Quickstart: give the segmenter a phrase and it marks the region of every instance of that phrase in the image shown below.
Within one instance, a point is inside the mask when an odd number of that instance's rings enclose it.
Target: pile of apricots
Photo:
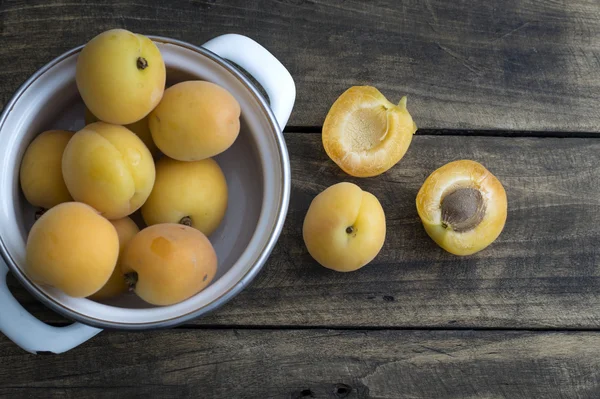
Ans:
[[[481,164],[472,160],[464,159],[447,163],[431,173],[421,187],[416,197],[417,211],[426,232],[440,247],[455,255],[471,255],[489,246],[502,232],[507,216],[507,197],[501,182]],[[371,86],[353,86],[340,95],[329,110],[323,126],[322,142],[328,157],[350,176],[365,178],[381,175],[398,163],[408,150],[417,127],[407,109],[407,98],[403,97],[397,105],[387,100],[379,90]],[[356,271],[369,263],[381,252],[386,236],[386,217],[379,201],[373,194],[363,191],[356,183],[340,182],[325,189],[313,199],[305,216],[303,227],[303,239],[309,253],[317,262],[326,268],[341,272]]]
[[[163,306],[178,303],[200,292],[210,284],[217,271],[217,254],[208,238],[222,222],[227,208],[228,196],[227,183],[220,167],[213,157],[227,150],[237,139],[240,128],[240,104],[225,88],[206,81],[184,81],[166,88],[166,67],[158,47],[147,37],[121,29],[112,29],[97,35],[84,46],[77,59],[76,82],[79,93],[86,107],[85,126],[79,131],[51,130],[42,132],[28,145],[20,169],[21,188],[27,201],[40,210],[27,238],[25,272],[36,283],[54,287],[71,296],[103,300],[132,291],[149,304]],[[141,231],[129,216],[139,210],[146,225]]]

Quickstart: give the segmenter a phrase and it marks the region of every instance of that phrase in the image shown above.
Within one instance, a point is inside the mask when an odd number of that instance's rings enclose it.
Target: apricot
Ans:
[[[72,201],[72,198],[64,182],[62,171],[62,158],[64,150],[74,132],[63,130],[49,130],[41,133],[31,142],[25,152],[20,169],[20,184],[25,197],[28,202],[44,211],[64,202]]]
[[[184,225],[171,223],[165,223],[146,227],[133,237],[126,248],[122,259],[121,268],[130,286],[140,298],[151,304],[159,306],[171,305],[185,300],[202,291],[214,278],[217,268],[217,257],[212,245],[206,236],[198,230]]]
[[[500,234],[504,227],[507,216],[507,199],[505,190],[500,181],[480,163],[470,160],[459,160],[448,163],[434,171],[425,181],[419,191],[416,200],[417,211],[427,233],[440,247],[453,254],[462,256],[473,254],[489,246]]]
[[[160,152],[154,143],[149,129],[148,120],[147,116],[142,119],[136,122],[129,124],[123,126],[127,128],[137,135],[144,143],[151,153],[154,158],[157,158],[160,154]],[[96,116],[92,114],[86,106],[85,111],[85,125],[92,123],[100,121]]]
[[[144,118],[160,101],[164,92],[166,77],[166,68],[158,47],[147,37],[122,29],[111,29],[97,35],[85,45],[78,56],[76,67],[76,85],[83,100],[88,109],[103,122],[123,125],[130,124]]]
[[[90,297],[90,299],[97,300],[103,300],[116,297],[127,292],[129,287],[126,282],[123,272],[121,271],[120,262],[124,251],[129,242],[139,231],[139,229],[135,222],[129,217],[124,218],[111,221],[117,232],[119,241],[119,256],[114,270],[106,284],[97,292]]]
[[[29,233],[26,246],[26,262],[24,270],[27,276],[36,283],[54,287],[73,297],[86,297],[95,293],[103,287],[111,275],[115,267],[119,252],[119,239],[115,227],[90,206],[76,202],[66,202],[55,206],[43,214],[34,224]]]
[[[96,122],[86,126],[75,134],[69,142],[63,154],[62,166],[63,174],[67,188],[74,199],[92,206],[108,219],[117,219],[127,216],[140,208],[150,194],[155,180],[155,168],[152,156],[140,138],[125,127],[101,122]]]
[[[327,268],[341,272],[347,272],[354,271],[363,267],[372,261],[379,253],[384,243],[386,235],[386,223],[384,211],[378,199],[372,194],[363,190],[353,183],[343,182],[332,185],[317,195],[312,201],[306,214],[303,225],[303,238],[308,252],[318,263]]]
[[[154,186],[149,197],[140,210],[147,225],[163,223],[180,223],[196,228],[208,236],[218,227],[224,217],[227,206],[228,196],[227,184],[221,168],[215,160],[211,158],[198,161],[184,162],[164,157],[156,162],[156,177]]]
[[[216,84],[205,81],[185,81],[174,85],[165,90],[162,100],[149,116],[149,125],[154,142],[161,151],[171,158],[182,161],[194,161],[212,157],[223,152],[231,146],[238,136],[240,128],[240,106],[236,99],[227,90]]]
[[[359,177],[370,177],[379,175],[387,171],[402,159],[410,145],[417,127],[406,107],[407,98],[403,97],[397,106],[389,101],[376,88],[369,86],[354,86],[345,91],[334,103],[327,114],[322,130],[322,142],[327,155],[345,172],[352,176]]]

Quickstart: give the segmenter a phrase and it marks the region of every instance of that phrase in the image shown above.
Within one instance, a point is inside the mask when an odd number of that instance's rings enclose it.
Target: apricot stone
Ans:
[[[92,206],[108,219],[118,219],[129,215],[141,207],[150,194],[155,180],[155,168],[152,156],[140,138],[125,127],[101,122],[96,122],[86,126],[75,134],[65,149],[62,162],[63,175],[68,189],[74,199]]]
[[[224,88],[216,84],[205,81],[186,81],[174,85],[165,90],[163,98],[149,116],[149,125],[154,142],[161,151],[171,158],[182,161],[194,161],[212,157],[227,150],[237,138],[240,130],[240,106],[236,99]]]
[[[119,239],[115,227],[90,206],[75,202],[66,202],[55,206],[42,215],[34,224],[27,238],[25,274],[36,283],[54,287],[73,297],[86,297],[92,295],[103,287],[113,272],[118,258],[119,250]]]
[[[166,77],[166,68],[158,47],[147,37],[122,29],[112,29],[101,33],[90,40],[84,47],[78,56],[76,68],[76,83],[82,99],[91,112],[104,122],[123,125],[135,122],[145,117],[160,101],[164,92]]]
[[[185,300],[202,291],[214,278],[217,268],[217,257],[212,245],[206,236],[198,230],[181,224],[165,223],[147,227],[134,236],[125,250],[121,264],[121,268],[131,286],[139,297],[151,304],[161,306],[174,304]]]
[[[148,225],[163,223],[181,223],[196,228],[208,236],[214,232],[221,222],[227,209],[228,193],[227,184],[221,168],[215,160],[210,158],[199,161],[185,162],[163,157],[156,164],[156,180],[151,194],[141,209],[144,220]]]
[[[62,171],[62,158],[64,150],[74,132],[62,130],[49,130],[41,133],[30,143],[24,155],[20,169],[20,183],[25,197],[29,203],[45,210],[64,202],[73,201],[64,181]]]

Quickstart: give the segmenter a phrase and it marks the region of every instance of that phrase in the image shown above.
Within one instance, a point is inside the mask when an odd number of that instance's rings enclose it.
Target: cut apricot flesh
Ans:
[[[384,173],[400,161],[407,151],[417,127],[406,107],[406,97],[403,97],[398,105],[389,102],[381,92],[372,86],[353,86],[344,92],[333,104],[324,122],[322,137],[323,146],[328,156],[345,172],[352,176],[359,177],[371,177]]]
[[[458,160],[446,164],[434,171],[425,181],[417,194],[416,203],[417,210],[424,227],[429,236],[442,248],[455,255],[468,255],[478,252],[490,245],[499,236],[503,229],[507,218],[507,197],[503,185],[492,173],[479,163],[471,160]]]

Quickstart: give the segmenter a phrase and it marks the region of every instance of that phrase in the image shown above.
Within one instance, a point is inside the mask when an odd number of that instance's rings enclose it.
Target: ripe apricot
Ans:
[[[500,234],[504,227],[507,216],[507,199],[505,190],[500,181],[480,163],[470,160],[459,160],[448,163],[434,171],[425,181],[418,193],[416,200],[417,210],[427,233],[440,247],[455,255],[468,255],[478,252],[490,245]]]
[[[212,245],[206,236],[198,230],[184,225],[171,223],[164,223],[147,227],[134,236],[126,248],[122,259],[121,268],[130,285],[139,297],[151,304],[161,306],[175,304],[187,299],[203,290],[214,278],[217,268],[217,257]]]
[[[185,81],[174,85],[165,90],[163,98],[150,115],[149,120],[150,130],[155,143],[162,152],[171,158],[182,161],[194,161],[212,157],[228,149],[234,142],[238,136],[240,128],[240,106],[236,99],[227,90],[216,84],[205,81]]]
[[[372,177],[383,173],[395,165],[405,154],[417,129],[416,125],[406,107],[406,97],[402,98],[397,106],[388,101],[376,88],[369,86],[354,86],[345,91],[334,103],[327,115],[322,131],[322,142],[327,155],[345,172],[352,176],[359,177]]]
[[[227,206],[228,196],[227,184],[221,168],[215,160],[211,158],[198,161],[185,162],[163,157],[156,164],[156,177],[154,186],[148,199],[141,209],[144,220],[148,225],[163,223],[181,223],[196,228],[208,236],[218,227],[224,217]]]
[[[34,282],[55,287],[72,297],[86,297],[93,294],[102,288],[112,274],[117,261],[119,250],[119,239],[115,227],[91,207],[85,204],[76,202],[66,202],[55,206],[42,215],[34,224],[27,239],[25,273]]]
[[[64,150],[74,132],[63,130],[49,130],[41,133],[32,141],[25,152],[20,169],[20,184],[25,197],[29,203],[45,210],[49,209],[58,204],[73,200],[64,182],[62,171],[62,158]]]
[[[317,195],[311,202],[303,223],[303,238],[309,254],[320,264],[325,267],[340,272],[350,272],[361,268],[373,260],[380,251],[384,243],[386,235],[386,223],[384,211],[378,199],[372,194],[363,190],[353,183],[343,182],[332,185]]]
[[[63,174],[67,188],[75,200],[86,203],[93,207],[108,219],[117,219],[127,216],[140,208],[150,194],[155,178],[155,168],[152,156],[139,137],[125,127],[101,122],[96,122],[86,126],[75,134],[69,142],[64,152],[62,163]]]
[[[124,275],[120,267],[120,261],[127,245],[132,238],[139,232],[139,228],[131,218],[126,217],[124,218],[111,221],[117,232],[119,241],[119,257],[113,272],[105,285],[97,292],[90,297],[90,299],[97,300],[102,300],[116,297],[121,294],[127,292],[129,287],[126,283]]]
[[[137,135],[144,143],[155,159],[160,155],[160,152],[154,143],[149,129],[148,120],[148,115],[142,119],[136,122],[129,124],[123,126],[127,128]],[[92,114],[86,106],[85,111],[85,125],[92,123],[100,121],[96,116]]]
[[[147,37],[122,29],[111,29],[97,35],[85,45],[78,56],[76,68],[76,83],[82,99],[91,112],[104,122],[123,125],[135,122],[145,117],[160,101],[164,92],[166,77],[166,68],[158,47]]]

